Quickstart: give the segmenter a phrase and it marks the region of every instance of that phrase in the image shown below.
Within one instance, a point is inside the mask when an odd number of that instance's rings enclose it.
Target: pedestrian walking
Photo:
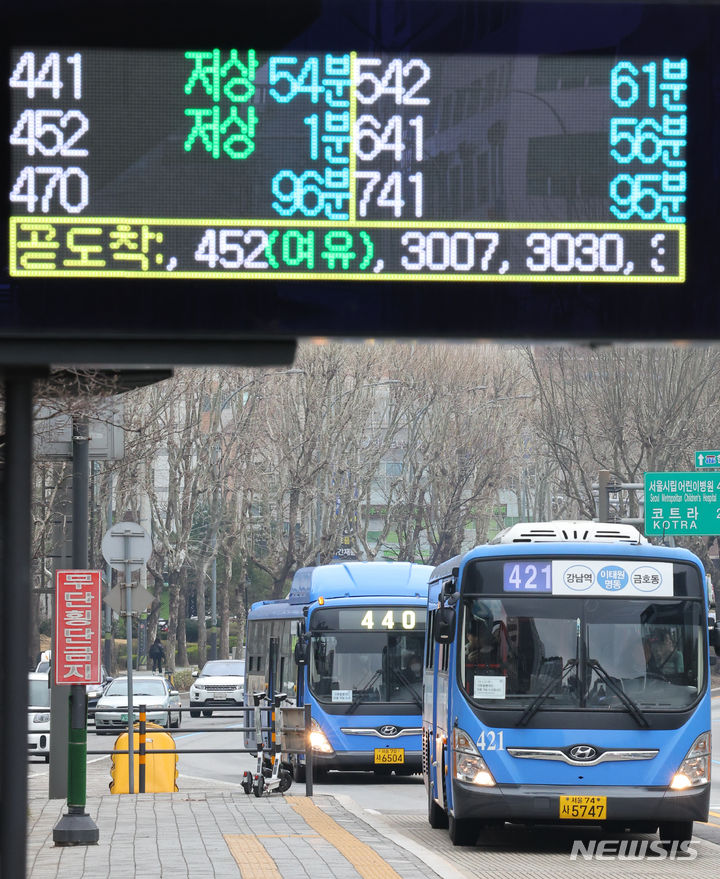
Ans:
[[[148,654],[149,657],[152,661],[152,671],[157,671],[162,673],[162,667],[165,656],[164,648],[158,635],[149,649]]]

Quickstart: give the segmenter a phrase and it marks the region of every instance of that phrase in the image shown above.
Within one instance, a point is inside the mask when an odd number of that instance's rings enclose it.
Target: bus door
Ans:
[[[293,624],[291,639],[291,654],[295,667],[296,680],[295,699],[296,706],[303,706],[305,701],[305,687],[306,679],[305,675],[306,671],[308,655],[308,640],[305,635],[305,627],[303,621],[298,621]]]
[[[443,786],[443,740],[444,734],[447,690],[442,673],[443,661],[448,649],[447,645],[437,643],[435,636],[435,627],[437,623],[437,611],[431,611],[428,615],[426,642],[426,689],[430,691],[425,697],[423,703],[423,718],[427,736],[427,775],[432,794],[445,809],[446,807]]]
[[[279,637],[270,637],[268,645],[267,686],[267,697],[269,706],[273,705],[274,697],[278,689],[278,673]],[[267,709],[267,716],[262,725],[269,727],[271,724],[271,718],[272,708]],[[264,737],[268,746],[270,745],[270,733],[265,733]]]

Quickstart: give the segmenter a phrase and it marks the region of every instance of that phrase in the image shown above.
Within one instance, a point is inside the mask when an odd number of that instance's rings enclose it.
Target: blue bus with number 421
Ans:
[[[633,526],[590,522],[551,522],[513,525],[493,541],[437,566],[430,579],[424,679],[423,770],[428,796],[428,820],[433,827],[447,827],[454,845],[474,844],[480,832],[503,823],[600,825],[609,831],[657,832],[667,845],[688,846],[694,820],[707,821],[710,795],[711,729],[706,579],[699,559],[687,550],[651,545]]]

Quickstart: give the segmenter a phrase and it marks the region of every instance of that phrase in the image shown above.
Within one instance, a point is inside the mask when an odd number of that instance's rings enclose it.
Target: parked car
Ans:
[[[113,679],[107,671],[104,665],[101,665],[101,684],[90,684],[86,685],[88,710],[95,709],[98,701],[107,686]]]
[[[171,689],[167,681],[161,674],[133,674],[132,686],[134,717],[139,720],[139,705],[146,704],[146,720],[163,726],[179,728],[181,724],[181,703],[178,691]],[[126,676],[115,678],[107,687],[98,701],[95,716],[95,727],[98,734],[121,732],[127,728],[128,718],[128,680]]]
[[[49,649],[41,652],[40,657],[35,670],[36,673],[48,673],[51,666],[51,650]]]
[[[97,684],[90,684],[86,685],[86,689],[88,698],[88,709],[94,709],[104,689],[113,679],[107,671],[104,665],[101,665],[101,683]],[[41,673],[50,674],[51,668],[50,651],[45,651],[41,659],[36,668],[36,673]]]
[[[43,757],[46,763],[49,762],[50,734],[50,696],[49,677],[48,673],[29,672],[28,677],[28,686],[29,690],[28,699],[28,755],[37,755]]]
[[[201,712],[206,717],[212,716],[213,711],[211,706],[226,705],[243,705],[244,695],[245,660],[214,660],[205,663],[201,671],[192,673],[196,679],[190,687],[190,717],[199,717]]]

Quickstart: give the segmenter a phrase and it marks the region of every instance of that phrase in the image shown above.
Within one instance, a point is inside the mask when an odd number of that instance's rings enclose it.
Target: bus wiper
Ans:
[[[375,683],[382,673],[382,669],[377,669],[372,675],[366,684],[357,689],[352,701],[348,707],[347,713],[353,713],[360,703],[362,698],[368,691],[372,689]]]
[[[535,714],[550,694],[563,680],[571,669],[578,667],[578,659],[572,658],[567,661],[563,667],[559,679],[552,679],[530,704],[523,714],[515,726],[525,726]]]
[[[587,658],[586,662],[587,666],[594,670],[603,683],[611,689],[618,697],[639,725],[648,728],[649,724],[647,719],[635,701],[630,698],[624,691],[610,676],[596,659]]]
[[[404,673],[398,669],[392,669],[393,673],[403,686],[411,692],[414,700],[421,710],[423,709],[422,697],[418,695],[417,691],[412,682],[410,682]]]

